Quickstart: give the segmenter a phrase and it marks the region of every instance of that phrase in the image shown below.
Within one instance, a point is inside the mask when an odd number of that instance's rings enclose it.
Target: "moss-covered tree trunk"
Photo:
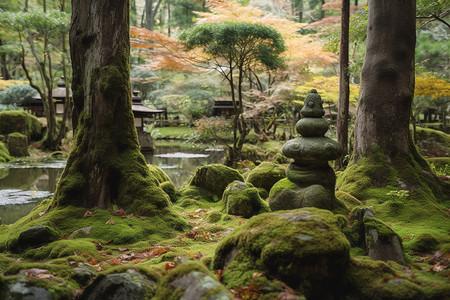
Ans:
[[[157,182],[151,175],[143,156],[140,152],[131,106],[131,98],[129,74],[130,47],[129,40],[129,0],[121,1],[99,0],[94,1],[72,0],[72,16],[70,34],[70,41],[73,72],[73,84],[74,118],[78,118],[76,123],[76,141],[55,193],[51,207],[70,205],[107,209],[116,203],[119,207],[145,215],[154,215],[160,213],[172,215],[168,196],[157,186]]]
[[[393,199],[386,193],[391,190],[407,190],[409,199],[421,201],[432,200],[417,205],[418,209],[435,201],[446,201],[448,197],[448,186],[434,176],[424,158],[419,155],[412,141],[409,131],[409,122],[414,89],[415,13],[415,1],[405,0],[370,0],[366,55],[362,71],[360,96],[355,127],[355,146],[352,162],[338,180],[338,186],[363,201],[376,198],[380,201]],[[377,195],[374,188],[387,190]],[[430,205],[428,213],[433,211]]]

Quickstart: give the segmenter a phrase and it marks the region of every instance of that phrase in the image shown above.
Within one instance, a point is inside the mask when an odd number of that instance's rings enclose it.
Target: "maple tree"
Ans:
[[[233,145],[229,147],[228,163],[230,164],[239,159],[245,136],[249,131],[243,115],[244,110],[243,99],[243,84],[246,77],[257,76],[257,69],[275,70],[281,68],[283,64],[280,54],[285,50],[284,40],[278,32],[271,27],[261,24],[253,23],[225,21],[225,22],[204,23],[198,25],[191,30],[183,33],[180,38],[188,50],[201,49],[204,54],[203,58],[198,56],[195,60],[205,68],[216,70],[229,84],[231,97],[234,113],[232,124],[233,136]]]

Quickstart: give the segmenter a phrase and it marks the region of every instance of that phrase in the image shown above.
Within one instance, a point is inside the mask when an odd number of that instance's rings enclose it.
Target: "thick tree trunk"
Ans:
[[[414,59],[415,37],[415,1],[405,0],[370,0],[369,5],[369,14],[366,55],[362,73],[362,77],[355,132],[355,161],[364,156],[375,147],[379,147],[382,153],[391,159],[403,155],[409,155],[409,121],[414,89]]]
[[[129,33],[129,1],[120,1],[100,0],[94,1],[72,0],[72,17],[70,33],[70,41],[73,72],[73,84],[74,118],[78,118],[75,146],[71,153],[55,194],[51,207],[70,205],[108,209],[114,203],[121,207],[143,215],[156,215],[160,213],[174,217],[168,197],[157,185],[140,151],[131,108],[131,100],[129,64],[130,56]]]
[[[348,70],[349,64],[349,27],[350,5],[350,0],[342,0],[341,21],[341,30],[340,53],[340,71],[339,94],[338,108],[337,129],[337,138],[343,148],[343,157],[348,154],[348,133],[349,111],[349,74]]]

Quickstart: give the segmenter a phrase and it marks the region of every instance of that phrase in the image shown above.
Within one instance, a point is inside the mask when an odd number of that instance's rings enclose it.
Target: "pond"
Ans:
[[[64,160],[48,160],[44,161],[17,161],[12,163],[0,164],[0,212],[1,224],[10,224],[29,213],[39,202],[52,196],[53,192],[55,191],[57,182],[63,171],[66,161]],[[216,148],[208,149],[205,145],[198,147],[194,147],[188,144],[172,143],[165,142],[162,146],[157,144],[154,154],[144,154],[148,163],[161,167],[172,180],[176,187],[180,187],[187,182],[194,173],[198,166],[216,163],[223,163],[226,153],[224,149]]]

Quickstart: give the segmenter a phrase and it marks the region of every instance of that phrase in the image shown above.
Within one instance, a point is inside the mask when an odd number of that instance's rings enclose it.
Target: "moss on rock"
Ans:
[[[433,235],[428,233],[424,233],[420,234],[411,241],[408,248],[413,251],[422,253],[426,253],[430,254],[437,250],[438,244],[439,246],[439,242],[436,237],[436,236]]]
[[[204,300],[208,299],[227,300],[232,298],[225,287],[215,279],[213,275],[201,264],[199,262],[189,261],[190,262],[183,263],[170,270],[160,283],[157,289],[155,299],[161,300],[172,299],[197,299]]]
[[[35,141],[42,139],[42,126],[38,119],[34,116],[24,111],[0,111],[0,134],[7,135],[14,132],[18,132],[23,134],[27,136],[28,140]]]
[[[250,183],[254,186],[258,188],[264,188],[268,193],[273,185],[280,180],[286,177],[286,167],[275,163],[269,162],[263,162],[250,172],[246,180],[246,182]]]
[[[269,276],[282,280],[292,287],[301,289],[307,297],[319,297],[328,296],[340,287],[341,280],[349,260],[349,252],[350,244],[340,230],[337,219],[331,212],[314,208],[306,208],[294,210],[263,214],[253,217],[243,226],[230,235],[218,245],[213,263],[213,269],[224,269],[224,282],[230,287],[249,283],[253,273],[263,271]]]
[[[241,181],[234,181],[228,185],[223,194],[222,200],[223,210],[225,213],[238,216],[242,216],[248,218],[258,214],[270,211],[269,205],[260,197],[257,189],[250,183],[245,183]]]
[[[7,147],[11,156],[20,157],[22,157],[29,156],[28,147],[28,140],[27,136],[17,132],[8,135],[7,142]]]
[[[218,197],[216,202],[221,198],[224,191],[227,186],[232,182],[236,180],[245,181],[241,174],[237,171],[224,165],[220,164],[213,164],[211,165],[203,166],[198,168],[189,183],[190,186],[194,186],[207,191]]]

